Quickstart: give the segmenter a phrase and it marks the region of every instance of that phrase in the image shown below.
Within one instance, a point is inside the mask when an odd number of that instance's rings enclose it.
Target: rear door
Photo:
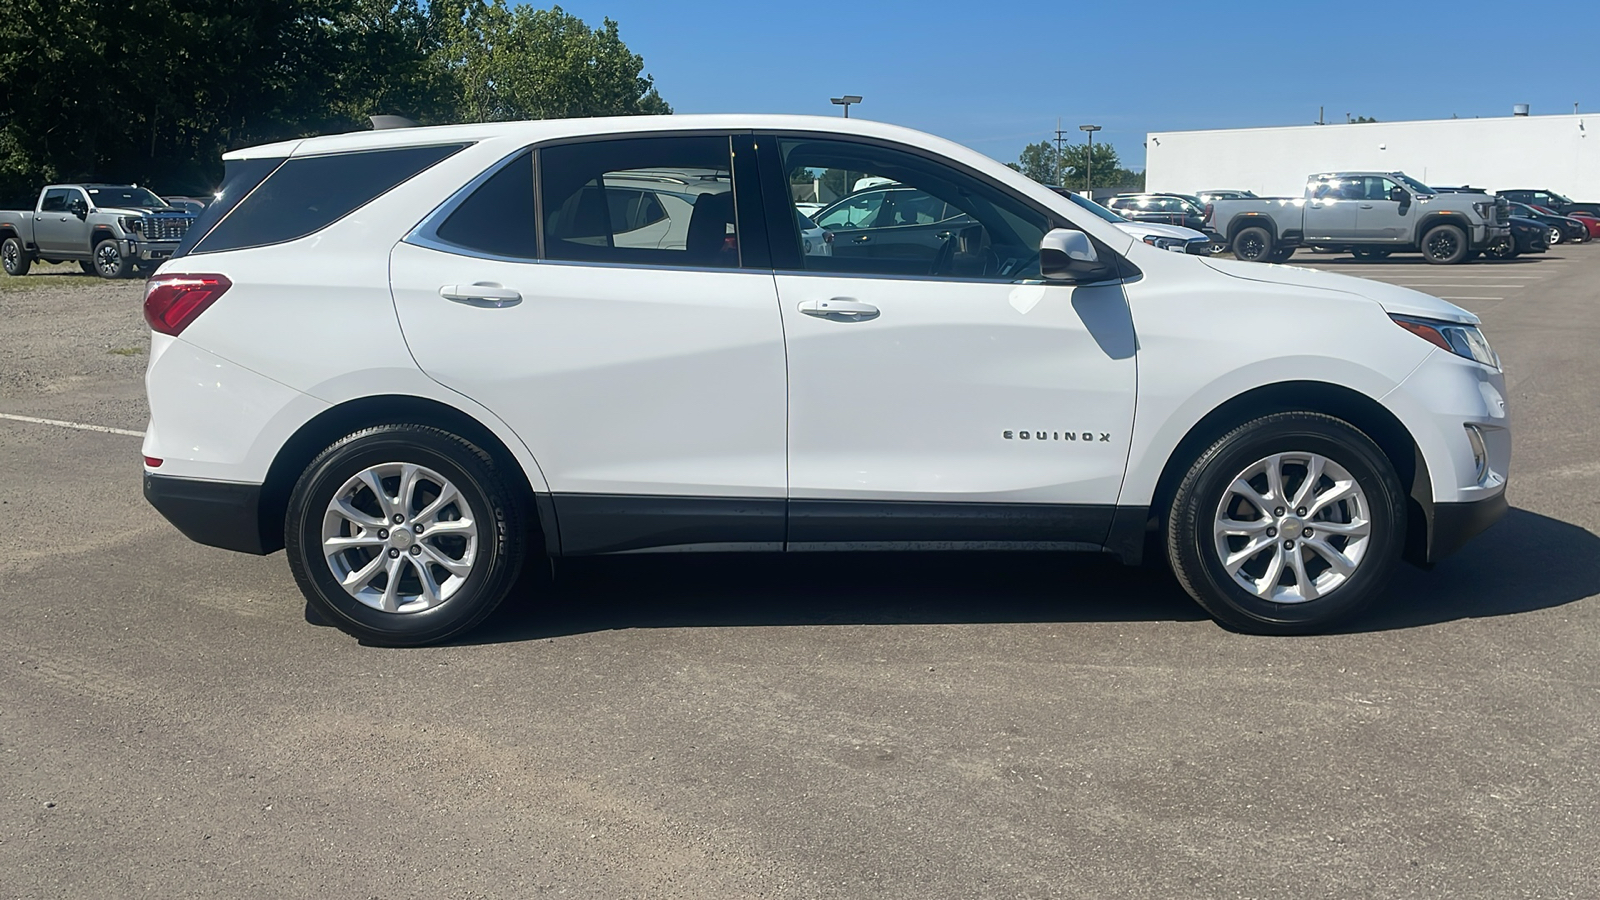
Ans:
[[[532,152],[514,158],[469,188],[394,249],[391,262],[394,296],[407,342],[424,372],[494,412],[525,441],[552,488],[565,553],[609,552],[665,545],[780,547],[784,537],[786,377],[782,329],[760,216],[739,218],[728,133],[611,138],[546,146]],[[685,204],[664,196],[651,203],[640,186],[650,179],[669,179],[692,189]]]
[[[1306,241],[1322,240],[1348,240],[1357,237],[1357,211],[1365,190],[1364,183],[1359,177],[1322,176],[1313,181],[1305,208],[1303,226]]]

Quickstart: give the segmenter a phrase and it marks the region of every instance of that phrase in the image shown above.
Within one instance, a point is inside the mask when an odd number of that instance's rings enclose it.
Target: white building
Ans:
[[[1446,186],[1468,184],[1488,189],[1547,188],[1584,202],[1600,201],[1600,114],[1567,115],[1321,125],[1201,131],[1149,133],[1147,145],[1147,190],[1188,193],[1211,189],[1249,189],[1261,196],[1302,196],[1308,174],[1356,170],[1402,171],[1428,184]]]

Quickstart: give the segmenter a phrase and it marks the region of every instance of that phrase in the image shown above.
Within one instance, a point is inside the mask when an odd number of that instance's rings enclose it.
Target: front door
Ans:
[[[1407,243],[1412,239],[1411,228],[1415,220],[1412,199],[1405,189],[1395,182],[1381,176],[1371,175],[1360,178],[1364,183],[1363,199],[1358,203],[1357,228],[1364,241],[1387,243]]]
[[[943,546],[970,542],[1097,543],[1104,539],[1126,465],[1134,404],[1136,363],[1131,319],[1120,283],[1076,287],[1041,283],[1037,249],[1051,216],[987,180],[911,151],[838,139],[781,136],[761,139],[768,178],[777,181],[804,169],[809,180],[846,186],[872,176],[917,189],[955,208],[967,224],[952,229],[930,257],[803,256],[787,207],[768,215],[788,352],[790,547],[839,544]],[[765,192],[768,198],[788,195],[781,183]]]
[[[87,199],[81,190],[74,188],[55,188],[47,190],[35,219],[35,240],[42,256],[49,257],[52,252],[76,253],[86,258],[89,249],[87,245],[87,228],[85,222],[67,207],[74,200],[87,205]]]
[[[533,154],[508,162],[450,212],[436,216],[392,252],[393,292],[406,340],[421,369],[436,380],[486,407],[514,430],[535,457],[553,495],[565,554],[608,552],[659,546],[763,545],[778,550],[784,538],[786,378],[782,328],[770,266],[742,257],[728,135],[621,138],[545,147],[538,151],[543,254],[536,241]]]

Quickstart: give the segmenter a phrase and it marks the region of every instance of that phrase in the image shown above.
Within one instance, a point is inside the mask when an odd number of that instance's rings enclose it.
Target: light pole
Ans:
[[[833,104],[843,106],[844,118],[849,118],[849,107],[853,104],[859,104],[863,98],[858,95],[846,95],[841,97],[830,98]]]
[[[1102,130],[1102,126],[1089,124],[1079,125],[1080,130],[1088,134],[1088,152],[1086,162],[1086,191],[1092,196],[1092,163],[1093,133]]]

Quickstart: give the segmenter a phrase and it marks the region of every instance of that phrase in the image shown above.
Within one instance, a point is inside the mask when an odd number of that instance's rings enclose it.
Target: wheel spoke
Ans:
[[[359,474],[360,480],[375,496],[382,510],[385,521],[395,513],[394,499],[390,497],[382,486],[380,479],[374,470],[369,469]]]
[[[379,572],[384,569],[385,557],[380,554],[375,557],[359,570],[353,571],[341,581],[341,586],[351,593],[355,593],[365,588]]]
[[[1230,574],[1237,574],[1243,565],[1260,554],[1264,550],[1269,548],[1277,543],[1276,538],[1263,538],[1252,542],[1242,549],[1228,556],[1224,561],[1224,566]]]
[[[419,541],[425,541],[431,538],[448,535],[472,535],[476,530],[474,522],[470,519],[464,519],[434,522],[426,525],[418,537]]]
[[[1235,479],[1229,490],[1242,496],[1255,507],[1264,516],[1270,516],[1272,511],[1272,505],[1270,500],[1259,493],[1242,476]]]
[[[1318,535],[1339,535],[1351,537],[1363,537],[1369,535],[1371,530],[1371,523],[1363,519],[1358,519],[1348,523],[1340,523],[1325,521],[1318,521],[1311,523],[1311,526]]]
[[[380,602],[380,608],[386,612],[397,612],[399,604],[398,599],[398,591],[401,572],[405,565],[405,560],[403,556],[387,560],[388,564],[385,568],[388,575],[387,583]],[[379,556],[379,561],[385,558]]]
[[[1358,493],[1358,489],[1353,479],[1338,482],[1327,492],[1318,496],[1315,501],[1307,510],[1306,518],[1313,518],[1319,513],[1334,503],[1355,497]]]
[[[1305,544],[1301,543],[1285,551],[1289,563],[1294,573],[1300,596],[1303,600],[1314,600],[1320,595],[1313,580],[1307,574],[1302,548]]]
[[[1216,532],[1217,536],[1251,536],[1263,534],[1271,525],[1273,521],[1270,517],[1256,520],[1247,521],[1232,519],[1224,519],[1217,522]]]
[[[402,466],[397,502],[397,511],[408,517],[412,516],[414,505],[416,488],[421,479],[422,471],[418,466],[411,464],[406,464]]]
[[[1269,484],[1269,491],[1272,501],[1277,504],[1283,504],[1285,499],[1285,492],[1282,474],[1282,468],[1283,456],[1275,455],[1268,459],[1266,472]]]
[[[437,548],[427,544],[422,544],[422,554],[428,561],[440,566],[453,575],[464,578],[469,576],[473,568],[470,549],[468,554],[459,560],[450,557],[442,552]]]
[[[337,497],[330,506],[330,511],[341,516],[353,524],[369,530],[384,528],[387,524],[384,520],[359,510],[351,504],[348,497]]]
[[[417,574],[422,588],[422,597],[429,608],[438,605],[441,599],[440,586],[427,565],[417,557],[402,557],[408,561]]]
[[[1320,456],[1312,455],[1307,462],[1307,474],[1296,494],[1291,505],[1298,508],[1306,506],[1306,501],[1315,495],[1317,483],[1321,480],[1326,461]]]
[[[435,518],[442,509],[460,498],[459,492],[451,485],[447,483],[442,485],[440,494],[422,510],[416,513],[413,519],[425,522]]]
[[[1315,553],[1329,564],[1332,571],[1339,575],[1347,578],[1353,573],[1356,567],[1356,563],[1340,551],[1334,548],[1325,541],[1317,538],[1304,540],[1304,545],[1310,547]]]
[[[1275,591],[1282,572],[1284,563],[1283,552],[1281,548],[1276,548],[1265,573],[1262,578],[1253,582],[1253,591],[1257,596],[1270,599]]]
[[[373,533],[369,531],[355,535],[326,538],[323,542],[325,553],[329,555],[346,550],[365,547],[382,547],[385,542]]]

